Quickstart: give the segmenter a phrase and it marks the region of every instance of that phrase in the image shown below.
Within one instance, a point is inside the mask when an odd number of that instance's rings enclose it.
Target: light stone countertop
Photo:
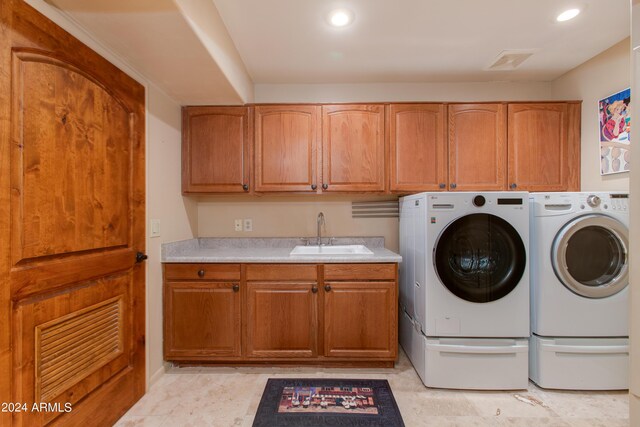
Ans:
[[[398,263],[402,261],[401,255],[384,248],[384,237],[340,237],[334,239],[333,245],[363,245],[372,251],[372,255],[305,255],[291,256],[290,252],[296,245],[305,245],[304,240],[299,238],[198,238],[162,244],[162,263],[229,263],[233,262],[242,263]],[[316,239],[311,237],[311,243]]]

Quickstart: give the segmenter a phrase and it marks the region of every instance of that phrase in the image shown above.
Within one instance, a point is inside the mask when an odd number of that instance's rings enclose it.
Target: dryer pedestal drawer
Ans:
[[[627,338],[550,338],[533,335],[530,340],[530,379],[543,388],[577,390],[623,390],[628,389],[628,379],[629,347]]]
[[[425,384],[429,387],[463,389],[501,390],[516,389],[526,389],[528,385],[528,341],[525,337],[521,339],[497,338],[430,338],[426,337]]]

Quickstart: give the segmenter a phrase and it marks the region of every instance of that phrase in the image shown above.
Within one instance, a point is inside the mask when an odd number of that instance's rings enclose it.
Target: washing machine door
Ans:
[[[552,247],[551,258],[554,271],[559,280],[571,291],[579,295],[590,298],[604,298],[618,293],[628,285],[628,230],[626,226],[614,218],[602,215],[594,214],[579,217],[569,222],[559,231],[554,240]]]
[[[434,248],[434,266],[441,283],[450,291],[458,297],[471,302],[480,303],[495,301],[509,294],[520,282],[526,267],[526,253],[525,246],[518,232],[508,222],[494,215],[481,213],[466,215],[450,223],[440,234]]]

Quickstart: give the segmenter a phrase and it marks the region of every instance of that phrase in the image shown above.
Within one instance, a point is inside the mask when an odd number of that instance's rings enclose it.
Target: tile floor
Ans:
[[[512,426],[543,427],[628,427],[628,394],[624,392],[562,392],[542,390],[531,383],[527,391],[505,392],[442,390],[425,388],[405,355],[401,354],[395,369],[280,368],[173,368],[158,380],[149,391],[116,425],[120,427],[139,426],[151,427],[206,426],[220,427],[251,426],[268,377],[279,378],[296,377],[388,379],[407,427],[433,426],[490,427]]]

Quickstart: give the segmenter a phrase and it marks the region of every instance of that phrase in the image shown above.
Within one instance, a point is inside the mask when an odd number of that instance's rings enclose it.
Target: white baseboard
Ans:
[[[163,362],[163,366],[150,376],[147,390],[161,378],[165,373],[169,365]]]

